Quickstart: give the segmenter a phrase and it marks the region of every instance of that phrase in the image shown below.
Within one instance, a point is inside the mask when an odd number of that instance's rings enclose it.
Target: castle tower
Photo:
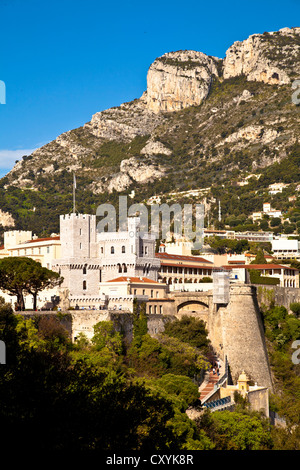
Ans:
[[[71,213],[60,217],[61,258],[55,261],[54,268],[63,276],[64,280],[61,288],[68,290],[70,297],[75,296],[98,295],[99,291],[99,282],[101,278],[101,267],[100,262],[97,258],[96,229],[96,219],[95,215]]]
[[[227,356],[231,374],[233,381],[237,381],[241,370],[245,371],[250,380],[257,382],[266,387],[272,390],[272,381],[261,315],[257,301],[256,290],[255,286],[236,284],[230,285],[230,292],[229,303],[225,306],[214,305],[214,309],[209,319],[209,337],[218,355],[223,359]]]
[[[86,258],[92,258],[96,257],[96,215],[82,214],[71,213],[73,214],[61,215],[60,218],[60,229],[61,251],[61,258],[75,258],[79,259]]]
[[[140,254],[140,218],[138,217],[128,217],[128,233],[129,237],[130,253],[134,255],[139,256]]]

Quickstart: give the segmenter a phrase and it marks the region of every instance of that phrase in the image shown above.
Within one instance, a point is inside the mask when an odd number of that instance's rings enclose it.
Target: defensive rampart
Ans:
[[[235,381],[243,369],[254,382],[272,389],[271,376],[266,347],[262,320],[257,299],[257,290],[255,286],[239,284],[232,284],[230,288],[230,298],[229,303],[225,305],[213,303],[213,295],[212,291],[207,292],[173,293],[169,311],[173,314],[168,315],[156,314],[147,314],[149,335],[154,335],[164,331],[165,323],[187,314],[203,320],[206,324],[210,341],[214,349],[222,360],[227,356],[232,378]],[[59,314],[64,325],[68,330],[73,341],[82,332],[89,338],[93,337],[95,324],[101,321],[113,321],[116,330],[123,333],[127,341],[131,341],[133,333],[133,314],[125,311],[95,310],[82,310],[78,311],[69,311],[67,315]],[[23,315],[43,315],[47,314],[58,315],[53,312],[32,312]]]

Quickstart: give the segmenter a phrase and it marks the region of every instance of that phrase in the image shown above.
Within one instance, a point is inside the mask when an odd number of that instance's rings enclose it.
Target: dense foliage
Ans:
[[[271,410],[277,412],[280,416],[285,418],[287,427],[284,432],[282,429],[279,434],[275,436],[275,444],[282,449],[300,449],[300,372],[299,355],[294,349],[294,342],[300,339],[300,319],[293,315],[288,313],[286,308],[282,306],[275,306],[271,303],[270,307],[264,307],[263,312],[266,337],[271,365],[275,380],[275,386],[274,395],[271,396]],[[297,355],[296,360],[292,360],[294,352]]]
[[[0,367],[0,397],[1,401],[0,418],[6,431],[2,445],[18,442],[18,448],[28,448],[33,441],[39,449],[51,451],[61,449],[76,452],[83,450],[120,451],[129,450],[154,451],[203,450],[207,449],[227,450],[299,449],[299,377],[295,373],[298,366],[292,366],[289,355],[291,341],[300,335],[300,320],[287,314],[284,308],[274,307],[265,312],[266,335],[272,346],[272,365],[282,394],[272,396],[272,407],[287,419],[288,429],[275,428],[259,413],[250,411],[243,400],[238,400],[241,404],[232,412],[214,412],[206,411],[195,421],[190,420],[184,410],[191,406],[199,409],[198,388],[193,379],[195,372],[205,369],[207,363],[205,357],[209,344],[203,322],[187,317],[167,325],[165,334],[152,339],[145,331],[145,318],[143,308],[136,308],[134,326],[134,338],[131,344],[125,342],[122,333],[115,330],[112,321],[96,324],[94,338],[90,342],[83,334],[79,335],[75,343],[71,343],[59,317],[30,318],[13,314],[10,305],[0,300],[0,338],[7,346],[7,364]]]

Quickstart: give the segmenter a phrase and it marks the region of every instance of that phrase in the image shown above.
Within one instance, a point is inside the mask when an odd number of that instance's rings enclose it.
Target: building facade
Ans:
[[[297,240],[290,240],[283,238],[279,238],[281,239],[276,239],[272,241],[272,249],[274,257],[278,259],[278,260],[291,259],[295,259],[300,260],[300,242]]]
[[[90,304],[104,305],[104,299],[100,288],[101,284],[121,276],[132,277],[145,277],[157,281],[160,262],[155,256],[155,237],[147,233],[140,234],[140,219],[136,217],[129,217],[127,231],[111,232],[97,232],[96,221],[96,216],[87,214],[71,214],[60,216],[61,258],[55,260],[54,267],[64,278],[61,288],[67,290],[71,304],[83,302],[90,300]]]

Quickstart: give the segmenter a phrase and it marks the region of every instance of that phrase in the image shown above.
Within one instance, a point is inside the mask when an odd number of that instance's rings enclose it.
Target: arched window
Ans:
[[[85,265],[83,268],[83,275],[87,274],[87,268]]]
[[[111,254],[114,254],[116,252],[114,250],[114,246],[111,246]]]
[[[122,273],[122,269],[121,264],[118,263],[117,267],[118,265],[118,272],[121,273]]]
[[[122,253],[125,253],[126,249],[125,251],[125,246],[122,246]]]
[[[127,273],[127,268],[126,264],[123,263],[122,268],[123,266],[123,273]]]

